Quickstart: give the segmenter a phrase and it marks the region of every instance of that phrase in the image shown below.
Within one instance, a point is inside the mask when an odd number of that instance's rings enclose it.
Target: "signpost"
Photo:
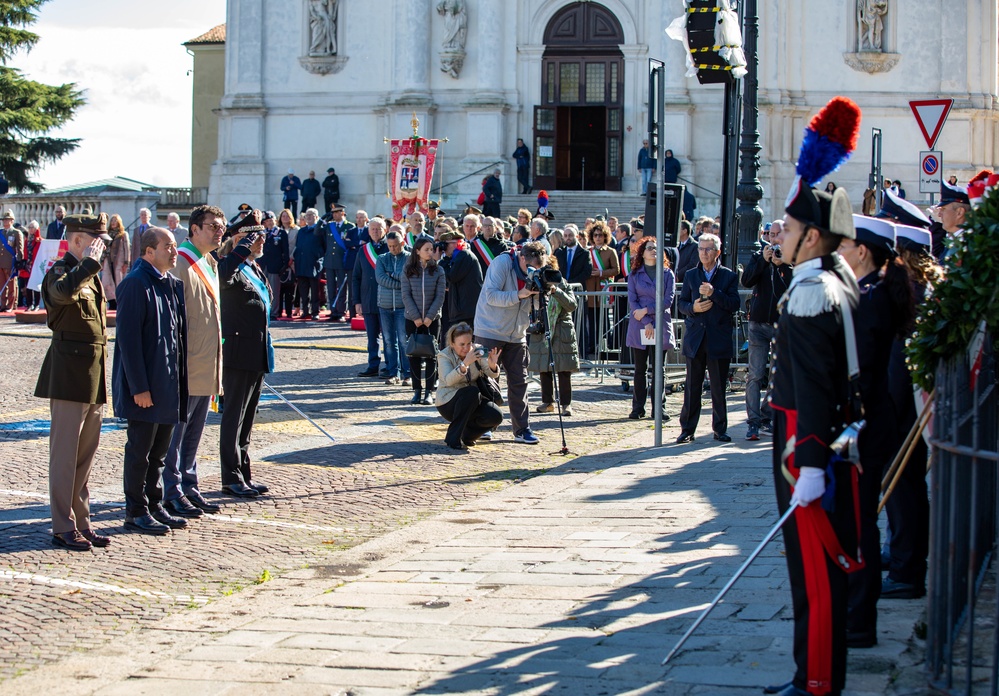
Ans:
[[[933,99],[931,100],[918,100],[910,101],[909,104],[929,149],[933,150],[951,109],[953,105],[954,99]]]
[[[919,192],[932,194],[939,193],[941,189],[942,174],[943,166],[943,155],[942,151],[929,150],[931,151],[920,151]]]

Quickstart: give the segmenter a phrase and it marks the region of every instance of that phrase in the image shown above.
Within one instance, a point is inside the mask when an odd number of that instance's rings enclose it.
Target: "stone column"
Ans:
[[[413,99],[428,99],[430,87],[429,76],[431,47],[431,23],[435,17],[430,0],[397,0],[395,18],[393,22],[396,32],[394,73],[399,101],[409,101]]]
[[[469,31],[469,45],[475,45],[476,77],[476,90],[474,101],[481,103],[502,103],[503,80],[502,4],[501,0],[480,0],[476,4],[470,6],[470,10],[474,8],[477,12],[476,30],[473,37]]]

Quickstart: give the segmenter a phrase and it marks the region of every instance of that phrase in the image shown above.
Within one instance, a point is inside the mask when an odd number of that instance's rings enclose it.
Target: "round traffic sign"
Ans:
[[[922,159],[922,169],[925,174],[931,176],[937,173],[939,169],[939,161],[935,155],[928,155]]]

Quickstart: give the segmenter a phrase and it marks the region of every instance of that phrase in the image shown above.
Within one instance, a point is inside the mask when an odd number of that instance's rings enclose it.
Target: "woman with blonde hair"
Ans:
[[[442,417],[450,423],[444,443],[453,450],[466,450],[485,434],[493,430],[502,422],[503,416],[498,407],[481,394],[477,381],[482,375],[497,379],[499,374],[499,347],[488,352],[473,343],[472,328],[466,322],[459,322],[450,328],[446,335],[446,346],[438,353],[438,368],[440,383],[436,395],[436,406]]]
[[[116,291],[117,287],[128,273],[131,265],[130,250],[130,243],[121,216],[117,214],[112,214],[108,224],[108,233],[112,238],[109,248],[104,260],[101,278],[107,300],[109,309],[116,309]]]

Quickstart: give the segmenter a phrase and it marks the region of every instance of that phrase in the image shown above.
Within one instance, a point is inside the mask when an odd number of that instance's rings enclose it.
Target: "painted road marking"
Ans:
[[[180,603],[187,603],[208,604],[212,599],[202,595],[172,595],[162,592],[123,587],[100,582],[68,580],[35,574],[8,570],[0,570],[0,580],[12,581],[22,580],[37,584],[71,588],[81,590],[147,597],[157,599],[163,599]]]

